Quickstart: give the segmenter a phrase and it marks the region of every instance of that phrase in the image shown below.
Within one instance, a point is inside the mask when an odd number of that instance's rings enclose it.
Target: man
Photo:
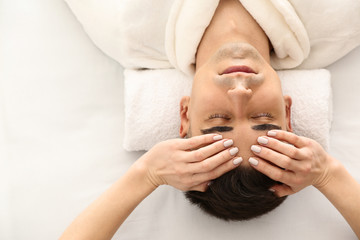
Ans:
[[[236,147],[237,155],[248,162],[255,163],[254,155],[251,150],[251,145],[256,143],[256,139],[268,130],[277,129],[291,130],[290,116],[291,98],[287,96],[283,97],[279,77],[270,65],[270,46],[267,36],[251,16],[238,1],[221,1],[199,45],[196,58],[196,72],[193,83],[191,97],[184,97],[181,102],[181,122],[180,137],[193,136],[209,133],[220,133],[225,137],[233,139]],[[192,201],[209,213],[222,219],[243,220],[258,216],[271,210],[280,204],[285,198],[278,198],[268,190],[275,182],[243,163],[242,166],[214,181],[209,190],[204,193],[198,192],[189,192],[185,195]]]
[[[301,190],[307,186],[312,185],[322,192],[343,215],[359,238],[360,236],[360,210],[356,205],[360,200],[360,184],[356,182],[339,162],[330,156],[315,141],[291,134],[290,116],[291,98],[282,96],[280,82],[275,72],[269,64],[271,47],[265,34],[237,0],[225,0],[220,2],[212,21],[205,33],[198,48],[196,59],[196,72],[191,97],[184,97],[181,102],[181,123],[180,136],[189,138],[169,140],[158,144],[139,159],[113,186],[76,218],[63,235],[62,239],[74,238],[79,239],[110,239],[122,223],[138,204],[160,185],[167,184],[184,191],[188,191],[188,197],[207,211],[224,219],[246,219],[260,215],[279,205],[285,196]],[[231,210],[239,206],[249,212],[239,214]],[[244,202],[232,197],[237,195],[243,195]],[[223,208],[224,202],[230,206]],[[217,209],[214,214],[211,209]],[[233,195],[227,193],[235,191]]]

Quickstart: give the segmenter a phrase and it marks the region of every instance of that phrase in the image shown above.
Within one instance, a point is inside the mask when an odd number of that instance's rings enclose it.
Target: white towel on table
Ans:
[[[180,100],[182,96],[190,95],[192,82],[192,79],[179,71],[174,69],[168,69],[164,70],[125,70],[125,123],[124,148],[129,151],[146,150],[150,149],[156,143],[164,140],[179,137],[180,119]],[[308,137],[317,141],[327,150],[329,146],[329,133],[331,125],[332,115],[332,100],[331,91],[330,74],[327,70],[322,69],[318,70],[297,70],[277,71],[281,80],[284,94],[291,96],[293,100],[292,113],[292,123],[293,129],[296,134]]]

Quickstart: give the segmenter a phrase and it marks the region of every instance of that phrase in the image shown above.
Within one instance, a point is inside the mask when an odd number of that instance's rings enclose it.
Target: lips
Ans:
[[[225,74],[229,74],[239,72],[252,74],[256,74],[256,72],[254,70],[247,66],[232,66],[228,68],[223,72],[222,71],[221,75]]]

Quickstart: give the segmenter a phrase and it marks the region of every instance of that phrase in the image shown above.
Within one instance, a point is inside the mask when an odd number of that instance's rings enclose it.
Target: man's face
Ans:
[[[181,102],[181,124],[180,135],[183,137],[187,135],[194,136],[209,133],[221,133],[226,138],[234,139],[234,146],[239,148],[238,156],[242,157],[246,160],[253,155],[250,149],[251,145],[256,144],[257,137],[265,134],[268,130],[275,129],[291,130],[290,117],[291,98],[287,96],[282,96],[281,84],[278,76],[271,66],[264,59],[254,47],[245,43],[227,43],[218,49],[209,60],[197,69],[194,79],[191,97],[184,97]]]

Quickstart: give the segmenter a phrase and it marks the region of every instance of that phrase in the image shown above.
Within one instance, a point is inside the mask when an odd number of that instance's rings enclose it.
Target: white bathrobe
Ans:
[[[176,68],[189,75],[194,74],[194,66],[196,49],[206,28],[210,22],[220,0],[108,0],[104,1],[96,0],[65,0],[69,5],[90,36],[97,46],[110,56],[121,63],[126,68],[134,69],[145,68],[155,69],[164,68]],[[322,68],[336,61],[360,44],[360,0],[354,0],[240,0],[243,5],[265,31],[274,47],[274,52],[271,57],[271,64],[276,69],[309,68]]]

